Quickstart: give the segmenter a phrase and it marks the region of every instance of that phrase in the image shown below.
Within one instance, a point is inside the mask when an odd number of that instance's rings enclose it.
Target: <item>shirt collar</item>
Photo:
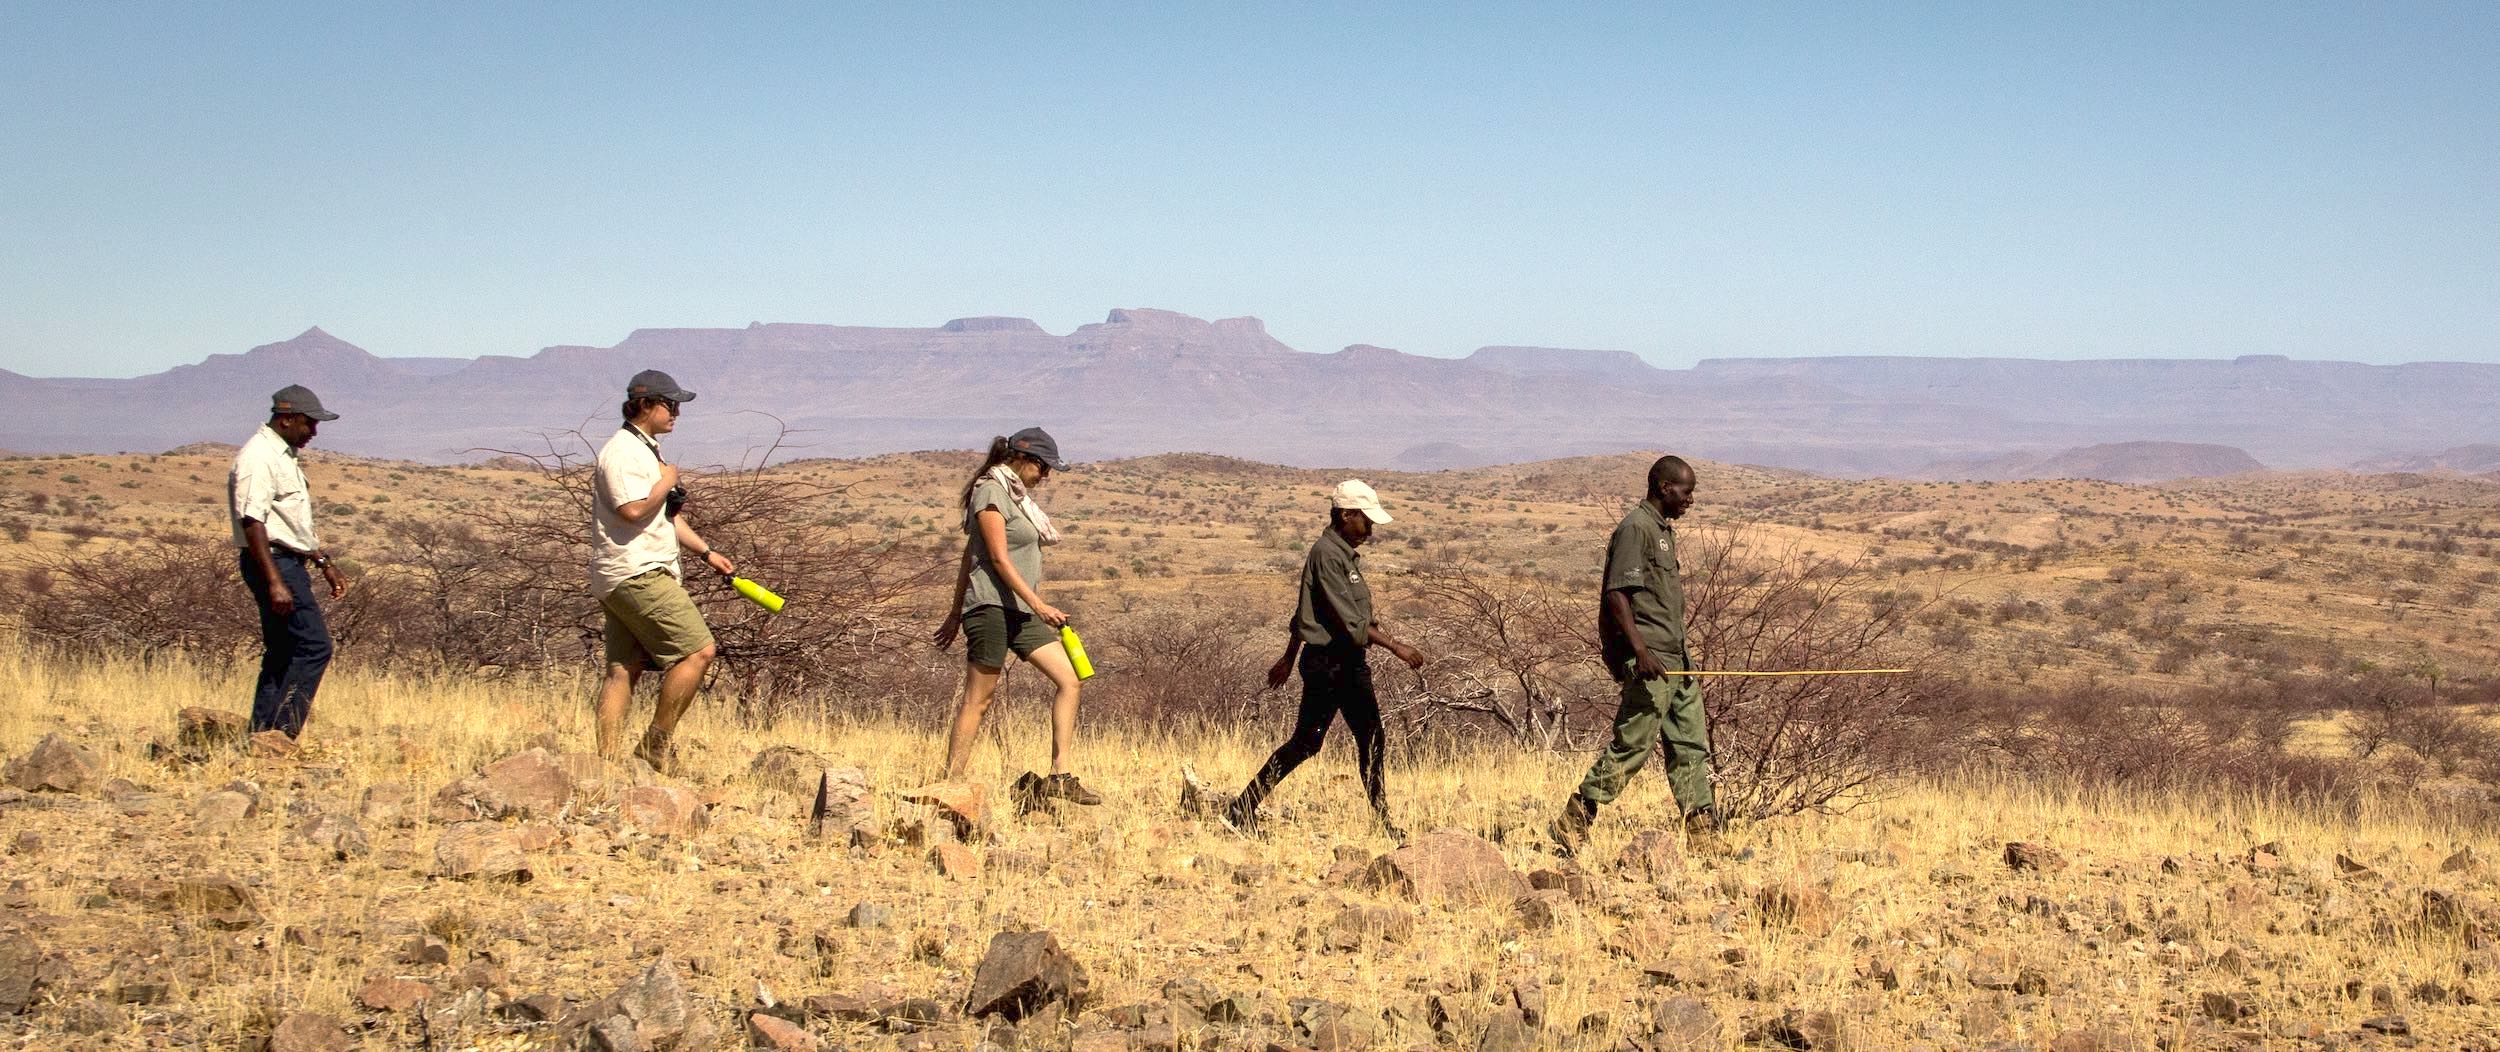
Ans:
[[[1659,527],[1670,532],[1674,529],[1673,522],[1660,513],[1656,505],[1650,499],[1644,498],[1637,503],[1637,508]]]
[[[259,430],[259,434],[265,436],[273,442],[289,457],[300,459],[300,452],[298,448],[288,442],[269,425],[264,423]]]
[[[1333,523],[1324,529],[1322,543],[1331,543],[1344,550],[1350,557],[1360,558],[1360,552],[1349,542],[1345,538]]]

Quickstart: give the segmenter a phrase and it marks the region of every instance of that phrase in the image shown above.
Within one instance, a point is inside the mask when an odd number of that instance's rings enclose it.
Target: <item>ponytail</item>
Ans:
[[[966,482],[959,496],[958,507],[968,507],[973,492],[981,480],[995,467],[1006,462],[1014,455],[1005,436],[995,436],[982,464]]]

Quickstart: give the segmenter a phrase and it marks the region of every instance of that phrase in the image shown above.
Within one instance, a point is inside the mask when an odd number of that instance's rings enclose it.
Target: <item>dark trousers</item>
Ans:
[[[251,712],[251,731],[280,730],[292,737],[300,736],[333,650],[332,639],[317,597],[306,559],[294,553],[273,549],[272,559],[286,588],[293,595],[293,614],[281,618],[271,611],[269,583],[249,549],[240,552],[241,573],[258,607],[264,651]]]
[[[1294,769],[1321,751],[1331,722],[1341,713],[1354,735],[1363,785],[1374,812],[1387,817],[1384,777],[1385,739],[1371,673],[1364,651],[1359,648],[1304,647],[1297,662],[1304,689],[1292,737],[1275,750],[1242,794],[1240,806],[1250,812]]]

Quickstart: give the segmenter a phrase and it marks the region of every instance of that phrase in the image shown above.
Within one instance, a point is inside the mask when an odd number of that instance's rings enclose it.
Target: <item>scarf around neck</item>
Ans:
[[[1002,483],[1016,502],[1021,512],[1035,527],[1041,543],[1046,545],[1058,543],[1060,535],[1046,514],[1032,497],[1026,485],[1006,464],[991,467],[989,474],[991,478]]]

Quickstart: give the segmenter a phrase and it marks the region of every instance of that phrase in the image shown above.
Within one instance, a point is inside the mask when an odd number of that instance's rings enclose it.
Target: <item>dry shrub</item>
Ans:
[[[1740,528],[1681,530],[1691,651],[1703,669],[1791,670],[1907,667],[1911,674],[1704,679],[1720,806],[1732,813],[1756,818],[1845,805],[1931,759],[1944,732],[1933,718],[1932,652],[1910,639],[1905,630],[1927,604],[1877,590],[1875,570],[1864,562],[1839,560],[1789,547],[1766,547]]]

